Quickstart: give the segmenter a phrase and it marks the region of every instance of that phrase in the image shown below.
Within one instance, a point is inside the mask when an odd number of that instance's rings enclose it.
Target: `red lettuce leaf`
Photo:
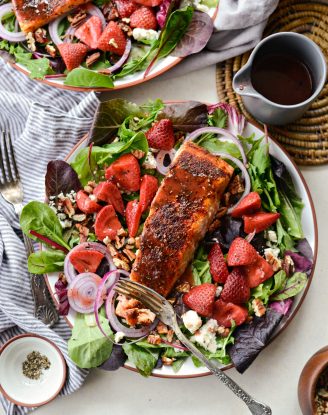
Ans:
[[[237,327],[234,333],[235,340],[234,344],[230,346],[228,352],[238,372],[243,373],[251,364],[256,358],[261,351],[268,343],[271,336],[283,317],[283,314],[279,313],[272,309],[268,309],[263,317],[254,317],[250,324],[245,324],[239,327]]]
[[[57,196],[61,193],[66,194],[74,190],[76,192],[82,188],[80,181],[77,174],[71,166],[66,162],[62,160],[54,160],[49,162],[47,166],[47,170],[45,178],[45,182],[46,194],[48,198],[51,196]]]
[[[117,370],[124,365],[124,364],[127,359],[127,357],[122,347],[122,346],[114,344],[113,347],[111,354],[108,360],[103,363],[99,368],[108,371],[113,371]]]
[[[284,315],[287,315],[289,312],[293,303],[293,299],[291,298],[287,298],[289,299],[278,301],[273,302],[270,304],[270,308],[275,310],[275,311]]]
[[[55,283],[55,292],[58,298],[59,304],[58,311],[61,316],[64,316],[68,314],[70,306],[69,305],[67,294],[67,283],[66,283],[60,279]]]
[[[309,259],[298,253],[290,251],[286,251],[285,254],[291,257],[294,263],[295,268],[295,272],[303,272],[307,274],[311,273],[312,265],[312,261]]]
[[[208,126],[207,119],[208,116],[207,107],[205,104],[195,101],[186,101],[186,102],[166,104],[163,110],[158,114],[157,120],[168,118],[171,120],[175,129],[180,131],[187,132],[191,132],[200,128]]]

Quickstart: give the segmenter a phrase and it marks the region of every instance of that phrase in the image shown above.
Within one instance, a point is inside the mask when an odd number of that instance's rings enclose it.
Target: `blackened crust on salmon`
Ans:
[[[130,278],[151,287],[164,296],[168,295],[175,283],[180,277],[190,262],[199,243],[204,236],[218,209],[221,197],[232,176],[233,168],[220,158],[212,155],[204,149],[192,143],[184,143],[181,147],[168,174],[163,181],[152,203],[149,215],[145,223],[140,243],[140,248]]]

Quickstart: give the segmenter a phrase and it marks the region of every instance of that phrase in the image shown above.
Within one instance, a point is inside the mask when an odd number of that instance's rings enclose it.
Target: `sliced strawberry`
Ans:
[[[172,149],[175,143],[175,140],[172,121],[168,119],[162,119],[154,124],[149,131],[146,132],[146,137],[148,141],[150,147],[155,149],[166,150],[168,151]]]
[[[260,210],[261,208],[261,199],[258,193],[256,192],[251,192],[238,203],[238,205],[232,210],[231,215],[232,217],[236,218],[240,218],[244,215],[246,215],[254,213]]]
[[[68,72],[78,67],[83,61],[88,51],[88,47],[81,43],[62,43],[57,45],[59,51],[68,70]]]
[[[140,202],[142,213],[145,212],[150,205],[158,189],[158,181],[156,177],[149,175],[144,175],[141,180],[140,191]]]
[[[215,282],[221,283],[225,283],[229,273],[223,254],[219,244],[215,244],[211,249],[208,258],[210,265],[210,272],[212,277]]]
[[[96,217],[95,224],[95,233],[99,241],[103,241],[107,236],[112,240],[117,236],[117,231],[123,227],[118,219],[118,218],[112,205],[108,205],[103,207]]]
[[[76,202],[79,209],[83,212],[87,214],[89,214],[97,212],[101,210],[102,206],[90,199],[89,195],[88,195],[85,191],[81,190],[77,192],[76,198]]]
[[[268,227],[272,225],[279,219],[280,215],[280,213],[259,212],[251,215],[247,215],[243,216],[244,224],[244,231],[247,233],[251,233],[255,231],[257,233],[261,232],[268,228]]]
[[[255,288],[273,275],[274,271],[271,265],[262,257],[259,254],[257,260],[254,264],[242,267],[242,271],[245,277],[250,288]]]
[[[133,12],[137,10],[139,6],[134,2],[130,0],[115,0],[115,4],[120,18],[129,18]]]
[[[105,179],[112,180],[116,183],[123,189],[127,191],[138,191],[140,187],[140,167],[137,159],[131,154],[125,154],[120,157],[108,167],[105,173]]]
[[[131,237],[135,237],[137,234],[141,217],[142,212],[140,203],[136,200],[132,200],[134,201],[129,201],[126,207],[126,213],[125,211],[127,225],[129,234]]]
[[[142,28],[148,30],[155,30],[157,27],[157,21],[155,13],[152,8],[146,7],[142,7],[134,11],[130,17],[130,24],[131,28]]]
[[[97,270],[101,262],[104,257],[104,255],[98,251],[94,250],[87,250],[78,250],[72,251],[69,255],[69,259],[72,264],[76,270],[80,273],[89,272],[95,273]]]
[[[254,263],[257,259],[258,254],[254,247],[248,242],[244,239],[238,236],[232,243],[230,247],[228,252],[227,261],[229,266],[237,266],[248,265]]]
[[[94,188],[93,193],[97,198],[98,199],[112,205],[116,211],[123,215],[124,213],[124,205],[123,200],[121,194],[119,190],[115,184],[110,182],[101,182]]]
[[[105,51],[112,52],[112,53],[120,56],[124,53],[126,46],[127,41],[124,33],[117,23],[113,21],[110,21],[103,32],[98,41],[98,49]]]
[[[185,293],[183,296],[183,300],[184,304],[190,308],[195,311],[200,315],[206,317],[211,317],[213,310],[214,299],[215,301],[216,285],[205,283],[200,285],[192,287],[189,292]]]
[[[99,39],[101,35],[102,31],[102,23],[101,19],[97,16],[92,16],[83,24],[76,30],[74,34],[79,40],[87,45],[92,49],[97,49]]]
[[[134,2],[135,3],[140,4],[145,6],[154,7],[158,6],[164,1],[162,0],[133,0]]]
[[[242,304],[246,302],[250,297],[250,289],[246,279],[241,270],[236,267],[228,277],[224,285],[220,298],[224,301],[228,303],[230,302],[236,304]]]
[[[213,319],[217,320],[218,324],[226,327],[231,327],[233,320],[237,326],[245,322],[248,316],[248,311],[245,307],[241,306],[231,303],[227,303],[220,299],[218,299],[214,304]]]

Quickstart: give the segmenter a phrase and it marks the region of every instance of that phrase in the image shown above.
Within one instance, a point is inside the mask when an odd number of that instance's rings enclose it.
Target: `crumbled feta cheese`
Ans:
[[[277,243],[278,241],[276,232],[272,230],[268,230],[265,234],[266,239],[270,241],[270,242]]]
[[[216,333],[218,329],[218,324],[216,320],[212,319],[211,319],[206,322],[190,339],[192,342],[196,342],[197,343],[205,349],[211,352],[211,353],[215,353],[217,349],[216,334]]]
[[[157,163],[155,158],[151,152],[148,152],[145,160],[142,165],[145,169],[156,169]]]
[[[86,214],[74,214],[72,217],[73,220],[77,222],[81,222],[85,220],[86,218]]]
[[[215,297],[219,297],[220,296],[223,289],[223,287],[222,286],[218,286],[216,290]]]
[[[181,316],[183,322],[185,327],[193,334],[197,330],[201,327],[202,323],[202,321],[197,312],[193,311],[194,310],[189,310]]]
[[[66,214],[62,213],[58,213],[57,216],[59,220],[64,221],[66,218]]]
[[[137,41],[140,41],[145,40],[150,41],[157,40],[159,37],[159,32],[156,31],[151,29],[147,30],[148,29],[138,28],[134,28],[132,34],[133,38]]]
[[[97,197],[93,194],[90,194],[89,197],[92,201],[97,201]]]
[[[72,221],[66,220],[62,221],[60,221],[60,223],[63,229],[68,228],[70,228],[72,225]]]
[[[106,245],[108,245],[111,241],[111,239],[107,236],[103,239],[103,243]]]
[[[65,196],[62,192],[58,194],[58,199],[60,200],[64,200],[65,198]]]
[[[122,332],[116,332],[114,336],[114,339],[116,343],[119,343],[125,336],[126,335]]]

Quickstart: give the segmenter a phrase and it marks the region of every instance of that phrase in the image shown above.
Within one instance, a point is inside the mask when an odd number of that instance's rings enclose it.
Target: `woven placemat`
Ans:
[[[328,84],[327,82],[320,95],[301,119],[292,124],[276,127],[269,127],[270,136],[281,142],[298,164],[307,165],[315,165],[328,163]],[[328,62],[328,1],[314,2],[302,0],[281,0],[277,9],[270,19],[264,33],[264,37],[276,32],[287,31],[293,31],[306,35],[320,46]],[[247,62],[250,52],[218,64],[216,77],[217,91],[220,100],[236,106],[248,119],[261,128],[264,128],[246,111],[240,96],[235,93],[232,87],[232,80],[235,73]]]

